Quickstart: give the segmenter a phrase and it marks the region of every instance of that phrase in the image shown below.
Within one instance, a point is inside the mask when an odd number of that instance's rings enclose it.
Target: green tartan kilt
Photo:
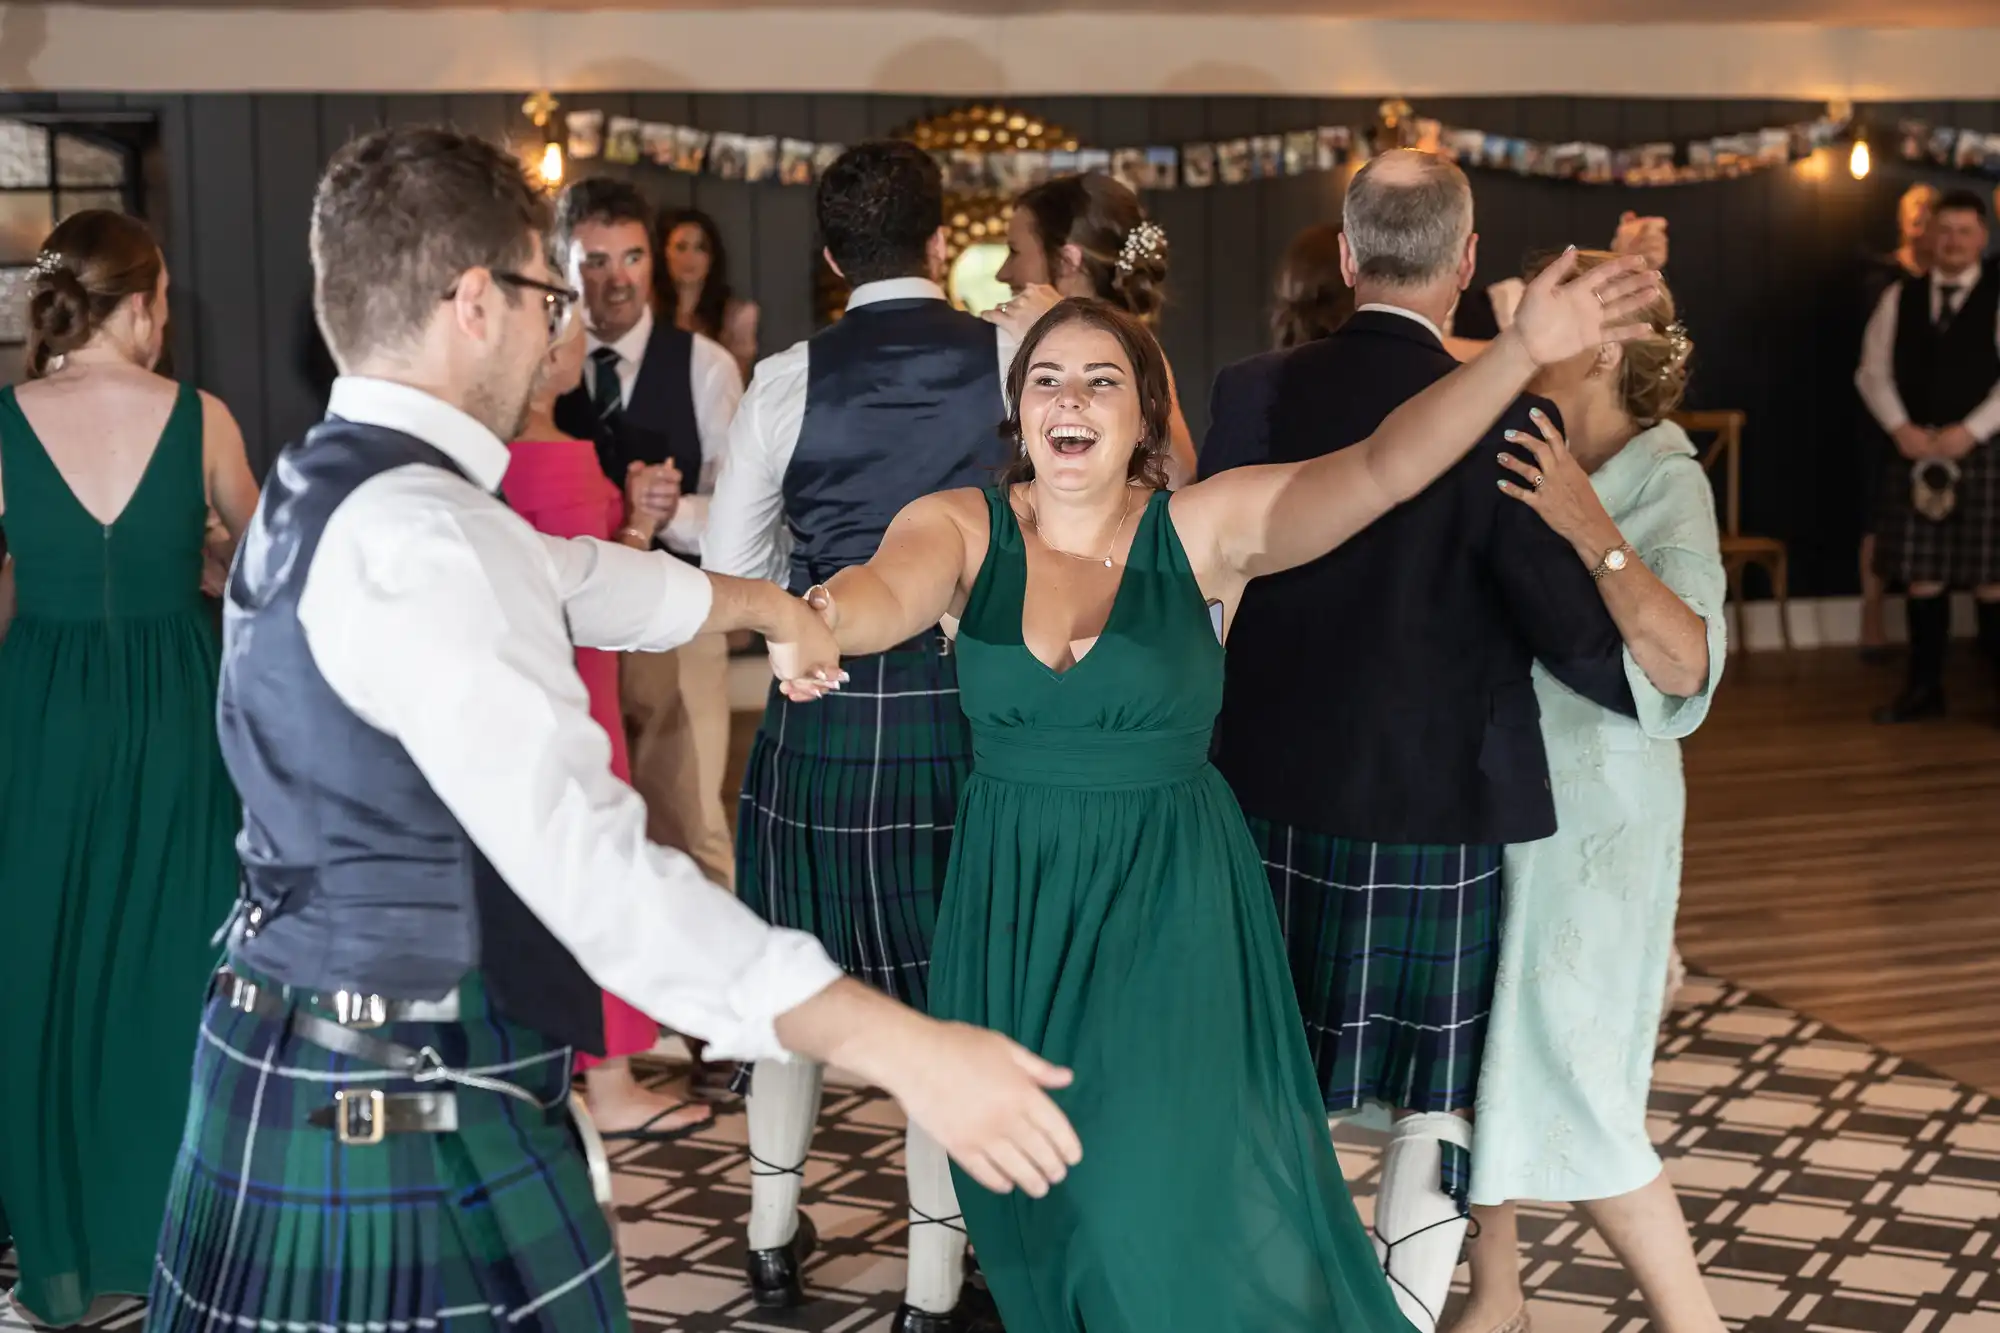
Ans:
[[[416,1088],[290,1035],[281,1021],[251,1017],[213,998],[204,1013],[182,1146],[173,1177],[145,1328],[151,1333],[269,1329],[335,1333],[626,1330],[629,1324],[611,1228],[593,1196],[587,1166],[567,1112],[572,1051],[493,1012],[476,975],[461,984],[461,1022],[393,1024],[373,1034],[415,1048],[430,1046],[450,1066],[514,1083],[542,1100],[544,1112],[502,1093],[456,1087],[459,1132],[394,1134],[375,1145],[340,1145],[331,1130],[306,1124],[342,1087],[407,1092]]]
[[[921,1011],[927,1011],[927,975],[959,796],[971,764],[970,732],[960,707],[955,664],[940,632],[929,631],[887,652],[845,660],[849,683],[815,704],[793,704],[773,687],[749,759],[740,799],[737,835],[737,889],[744,902],[774,924],[813,934],[842,969]]]
[[[1471,1111],[1498,971],[1502,847],[1483,845],[1394,845],[1355,841],[1250,817],[1248,823],[1270,880],[1312,1053],[1329,1112],[1354,1111],[1369,1102],[1421,1112]]]

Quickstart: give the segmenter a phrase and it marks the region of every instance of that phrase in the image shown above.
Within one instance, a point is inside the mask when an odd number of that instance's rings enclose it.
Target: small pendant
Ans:
[[[1105,568],[1110,569],[1114,567],[1113,561],[1109,556],[1103,562]]]

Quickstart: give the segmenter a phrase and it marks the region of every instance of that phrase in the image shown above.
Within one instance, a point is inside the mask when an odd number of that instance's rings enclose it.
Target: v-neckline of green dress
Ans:
[[[1012,502],[1012,487],[1004,487],[1001,494],[1002,505],[1013,528],[1012,554],[1019,562],[1023,593],[1018,624],[1020,650],[1052,680],[1066,681],[1085,665],[1086,661],[1097,658],[1119,621],[1131,580],[1132,553],[1139,550],[1149,534],[1148,525],[1153,521],[1157,495],[1145,502],[1124,563],[1119,569],[1118,583],[1106,619],[1092,640],[1091,647],[1062,669],[1055,668],[1039,657],[1026,643],[1026,607],[1029,569],[1024,534]],[[989,536],[989,560],[1000,545]]]

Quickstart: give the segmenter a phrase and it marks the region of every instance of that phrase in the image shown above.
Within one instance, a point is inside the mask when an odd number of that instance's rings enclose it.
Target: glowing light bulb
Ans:
[[[545,183],[552,187],[560,185],[563,177],[564,167],[562,149],[558,143],[551,141],[546,146],[541,160],[540,173]]]
[[[1865,178],[1871,169],[1871,160],[1868,146],[1865,141],[1857,140],[1853,146],[1850,158],[1850,170],[1853,177],[1857,180]]]

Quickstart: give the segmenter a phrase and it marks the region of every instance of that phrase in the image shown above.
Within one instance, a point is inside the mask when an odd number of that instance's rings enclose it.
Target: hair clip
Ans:
[[[1117,272],[1122,275],[1132,273],[1139,262],[1157,259],[1164,253],[1167,241],[1166,233],[1159,225],[1149,219],[1143,219],[1129,231],[1121,248],[1116,265]]]
[[[1668,379],[1683,367],[1692,351],[1692,341],[1684,325],[1676,319],[1662,329],[1661,336],[1667,341],[1669,354],[1668,363],[1660,372],[1660,379]]]
[[[31,279],[48,278],[65,266],[62,257],[55,252],[44,249],[38,253],[29,269]]]

